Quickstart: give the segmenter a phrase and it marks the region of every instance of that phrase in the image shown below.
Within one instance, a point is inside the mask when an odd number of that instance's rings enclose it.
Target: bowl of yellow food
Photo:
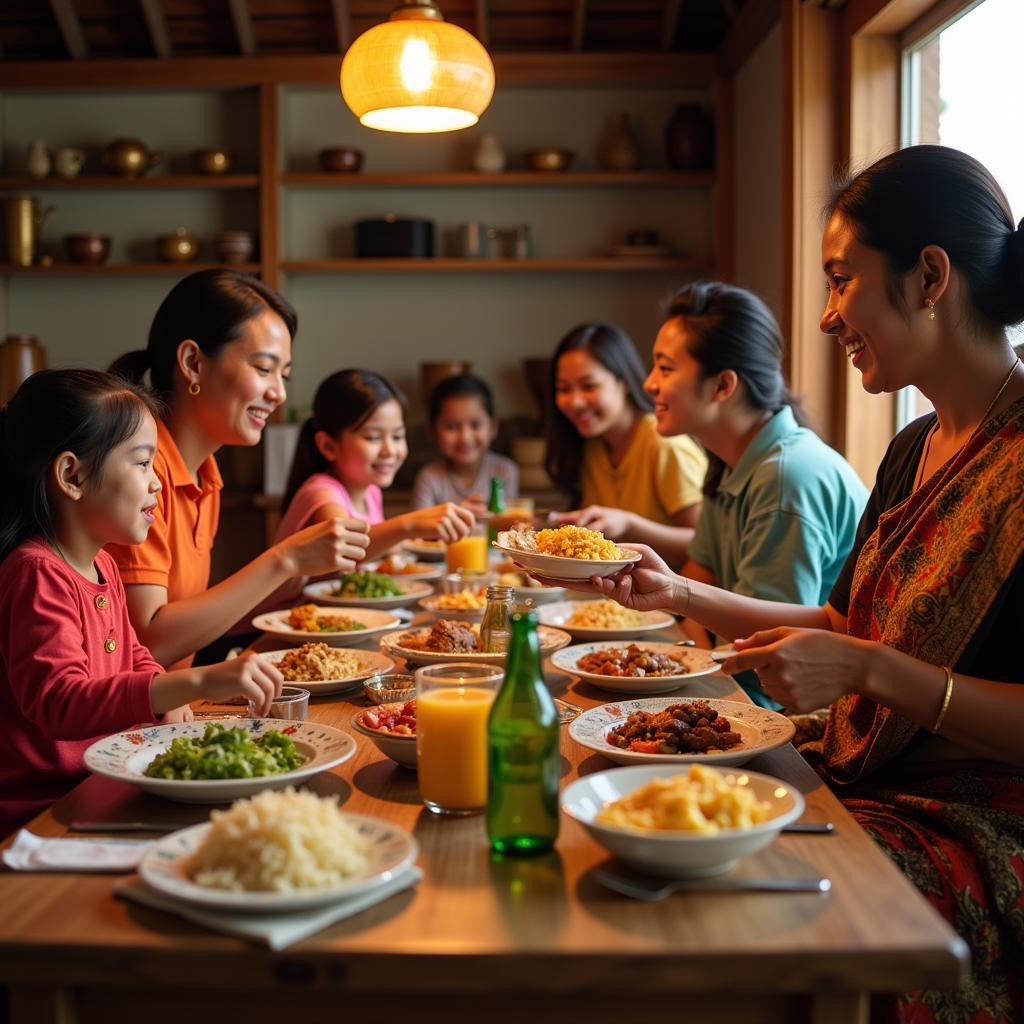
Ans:
[[[530,572],[553,579],[575,580],[609,576],[640,560],[641,556],[639,552],[618,546],[598,531],[572,525],[536,531],[531,528],[516,528],[500,532],[493,546],[504,553],[517,565]]]
[[[465,588],[422,598],[418,603],[419,607],[435,617],[467,621],[481,621],[487,605],[486,588],[463,587]]]
[[[566,630],[575,639],[583,641],[592,640],[622,640],[671,627],[675,624],[675,619],[667,612],[656,610],[642,612],[626,608],[611,599],[581,601],[577,600],[553,602],[539,610],[538,616],[541,623]]]
[[[597,842],[622,861],[642,871],[665,877],[698,877],[719,874],[731,869],[739,859],[771,844],[783,827],[797,819],[804,811],[804,799],[798,791],[776,778],[750,771],[693,764],[675,771],[665,765],[626,767],[590,774],[569,785],[562,793],[561,806],[564,814],[580,823]]]

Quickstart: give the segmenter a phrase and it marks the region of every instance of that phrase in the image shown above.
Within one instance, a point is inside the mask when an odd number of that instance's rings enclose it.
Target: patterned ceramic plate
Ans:
[[[246,913],[281,913],[305,910],[346,899],[386,883],[412,865],[418,855],[418,844],[409,833],[388,821],[364,815],[339,812],[370,845],[369,864],[367,871],[328,889],[282,892],[234,892],[202,886],[191,880],[186,873],[187,864],[212,826],[207,822],[170,834],[155,842],[139,864],[139,873],[145,882],[167,896],[200,907]]]
[[[617,764],[668,763],[703,762],[721,766],[738,765],[790,741],[795,731],[793,723],[783,715],[755,705],[733,701],[710,699],[705,701],[732,723],[733,729],[743,738],[738,746],[706,753],[652,754],[624,750],[607,743],[606,736],[613,728],[624,723],[633,711],[657,712],[675,704],[690,703],[688,698],[648,698],[606,704],[587,710],[570,724],[569,736],[581,745],[603,755]]]
[[[401,595],[375,598],[351,596],[337,596],[335,592],[339,584],[338,579],[320,581],[304,587],[303,593],[309,600],[322,605],[360,608],[387,609],[401,608],[433,593],[433,587],[430,583],[403,580],[399,577],[391,577],[402,591]]]
[[[418,630],[402,630],[387,634],[381,638],[381,649],[393,657],[401,657],[411,664],[428,664],[458,662],[466,662],[499,665],[504,665],[506,658],[506,652],[492,653],[472,652],[452,653],[444,653],[402,647],[401,638],[410,633],[425,637],[430,631],[430,627],[424,627]],[[539,625],[538,630],[541,657],[546,657],[566,646],[572,639],[565,631]]]
[[[181,737],[202,737],[208,722],[196,721],[147,727],[117,734],[97,741],[86,750],[84,757],[86,767],[96,774],[137,786],[141,789],[169,799],[190,803],[221,803],[248,796],[265,789],[278,789],[295,784],[347,760],[354,754],[357,745],[351,736],[337,729],[311,722],[240,718],[229,723],[248,729],[254,739],[273,728],[289,735],[306,761],[297,769],[276,775],[218,780],[172,780],[147,777],[144,772],[153,759],[167,749],[173,739]]]
[[[649,632],[672,627],[676,621],[669,613],[662,611],[650,611],[639,613],[643,621],[637,626],[605,627],[583,626],[573,625],[570,620],[574,614],[597,602],[591,601],[561,601],[546,605],[537,610],[539,619],[544,624],[564,629],[571,634],[574,639],[583,641],[594,640],[628,640]]]
[[[295,629],[288,624],[290,610],[283,610],[257,615],[252,621],[253,628],[273,635],[287,643],[324,642],[331,646],[343,647],[360,645],[365,641],[393,629],[401,623],[401,619],[387,611],[351,608],[343,612],[335,607],[316,606],[318,616],[344,617],[362,623],[363,629],[334,632],[317,632]]]
[[[376,674],[393,672],[394,662],[386,656],[376,651],[354,649],[345,652],[360,663],[358,671],[341,679],[319,680],[300,680],[288,682],[307,690],[313,695],[337,694],[348,691],[361,692],[363,681]],[[295,649],[262,652],[262,657],[274,663]]]
[[[641,556],[640,552],[623,549],[626,558],[611,560],[584,559],[549,555],[536,552],[528,552],[500,545],[496,541],[492,546],[525,570],[552,579],[574,580],[587,579],[593,576],[607,577],[640,560]]]
[[[624,642],[613,642],[605,641],[574,645],[558,652],[552,659],[552,664],[559,670],[586,680],[597,687],[611,692],[644,695],[665,693],[679,688],[692,679],[719,671],[719,666],[710,659],[710,651],[680,647],[672,643],[643,641],[636,643],[639,647],[661,654],[669,654],[683,660],[683,666],[690,670],[674,675],[648,676],[624,676],[604,675],[577,668],[580,658],[597,651],[621,648],[629,645]]]

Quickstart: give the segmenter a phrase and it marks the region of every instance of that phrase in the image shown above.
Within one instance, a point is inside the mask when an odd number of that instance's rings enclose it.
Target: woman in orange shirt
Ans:
[[[296,577],[351,570],[364,555],[367,539],[364,522],[335,519],[301,531],[276,544],[229,578],[208,589],[211,550],[217,530],[222,482],[213,454],[223,445],[257,445],[269,416],[285,401],[297,316],[287,300],[258,280],[236,271],[217,269],[194,273],[175,285],[158,310],[150,330],[147,349],[121,356],[110,370],[138,383],[148,370],[151,387],[163,404],[154,469],[162,485],[148,537],[142,545],[111,547],[126,589],[130,617],[140,640],[163,666],[191,664],[194,652],[216,640],[264,599]]]

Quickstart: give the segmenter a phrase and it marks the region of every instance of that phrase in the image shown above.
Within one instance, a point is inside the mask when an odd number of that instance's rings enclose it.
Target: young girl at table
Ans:
[[[442,458],[429,463],[420,470],[414,482],[412,504],[417,510],[446,502],[457,502],[479,515],[486,511],[492,477],[501,479],[506,497],[518,496],[518,468],[513,460],[489,450],[498,428],[491,390],[483,380],[470,373],[447,377],[435,387],[429,398],[429,421]]]
[[[89,370],[50,370],[30,376],[0,413],[0,468],[4,481],[0,535],[0,719],[4,724],[4,742],[0,746],[0,836],[33,817],[84,778],[83,752],[95,739],[162,716],[197,698],[220,699],[243,694],[265,710],[283,681],[275,667],[253,655],[206,668],[166,672],[139,642],[129,619],[124,590],[115,563],[103,547],[106,543],[139,544],[149,531],[160,485],[152,466],[157,444],[155,408],[148,395],[107,374]]]
[[[362,519],[370,526],[366,558],[376,557],[404,539],[439,539],[449,543],[467,535],[475,522],[472,512],[449,501],[384,519],[382,489],[389,486],[408,454],[404,416],[405,401],[400,391],[382,376],[362,369],[347,369],[332,374],[321,383],[314,397],[313,414],[302,427],[282,505],[283,517],[274,541],[279,542],[305,527],[337,517]]]
[[[671,563],[681,564],[701,510],[701,484],[708,463],[698,444],[687,436],[661,437],[658,433],[651,400],[644,390],[644,370],[631,337],[614,325],[598,322],[578,326],[562,339],[552,359],[549,414],[547,418],[548,472],[580,508],[557,519],[601,531],[611,539],[649,543]]]

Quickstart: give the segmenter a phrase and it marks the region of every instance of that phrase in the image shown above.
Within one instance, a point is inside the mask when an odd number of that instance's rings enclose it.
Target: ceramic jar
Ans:
[[[696,170],[712,168],[714,163],[714,126],[710,113],[703,107],[696,104],[680,104],[666,125],[666,151],[671,168],[679,170]]]
[[[86,154],[84,150],[71,147],[65,147],[56,151],[54,158],[54,171],[60,177],[66,179],[73,179],[79,174],[85,162]]]
[[[27,151],[25,167],[27,174],[35,178],[44,178],[50,173],[51,165],[51,159],[43,140],[38,139],[31,142]]]
[[[0,404],[6,403],[24,380],[34,373],[46,367],[46,352],[35,336],[20,334],[9,334],[0,345]]]
[[[199,249],[198,242],[190,235],[185,227],[181,226],[171,235],[157,237],[156,243],[158,254],[161,260],[165,262],[191,262],[197,257]]]
[[[223,263],[231,265],[243,264],[251,261],[255,247],[253,233],[246,231],[225,231],[218,234],[214,241],[217,257]]]
[[[472,160],[473,167],[480,173],[496,174],[504,171],[507,160],[504,152],[496,135],[492,133],[485,133],[481,137],[473,153]]]

